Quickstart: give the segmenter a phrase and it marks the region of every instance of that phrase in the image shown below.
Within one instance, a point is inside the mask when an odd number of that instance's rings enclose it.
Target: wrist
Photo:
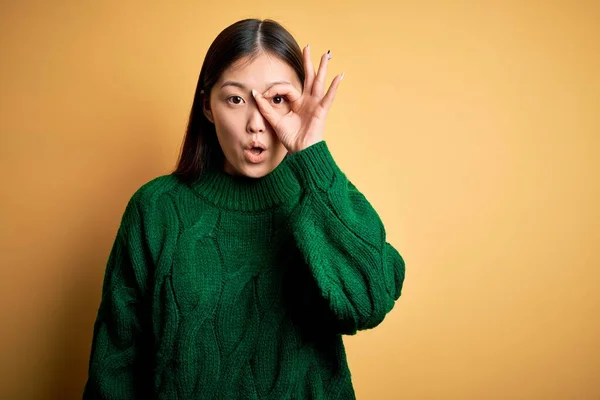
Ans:
[[[339,167],[336,163],[325,141],[321,140],[290,154],[288,161],[295,175],[303,186],[327,190],[331,184],[335,176],[342,173]]]

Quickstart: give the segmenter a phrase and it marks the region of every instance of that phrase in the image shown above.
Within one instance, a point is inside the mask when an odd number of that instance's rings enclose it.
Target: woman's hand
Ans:
[[[304,63],[306,73],[302,94],[291,84],[279,84],[275,85],[261,95],[253,89],[252,92],[261,113],[273,128],[275,132],[289,153],[295,153],[323,140],[323,136],[325,125],[325,119],[335,97],[338,86],[345,74],[338,75],[334,78],[326,94],[324,95],[325,78],[328,62],[330,58],[329,52],[324,54],[321,58],[318,72],[315,77],[314,68],[310,58],[309,46],[305,46],[303,53]],[[291,111],[283,115],[271,106],[269,99],[277,96],[285,97],[290,104]]]

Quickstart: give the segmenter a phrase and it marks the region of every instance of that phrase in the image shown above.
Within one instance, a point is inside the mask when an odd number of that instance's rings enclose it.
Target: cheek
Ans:
[[[216,128],[217,138],[220,146],[226,158],[230,160],[237,159],[238,141],[232,131],[230,126],[226,125],[219,124],[215,124]]]
[[[274,135],[271,147],[273,151],[272,152],[272,157],[276,159],[283,159],[283,158],[287,152],[287,150],[283,144],[276,135],[275,133]]]
[[[291,106],[287,103],[282,103],[284,104],[272,104],[274,111],[283,116],[284,115],[288,114],[291,110]]]
[[[239,142],[241,136],[243,135],[239,133],[244,131],[243,122],[239,116],[234,115],[234,113],[221,112],[221,113],[215,115],[215,128],[220,142],[224,145],[232,145]]]

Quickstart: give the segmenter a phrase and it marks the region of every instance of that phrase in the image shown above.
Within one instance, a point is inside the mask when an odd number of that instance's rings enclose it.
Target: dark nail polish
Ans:
[[[332,57],[330,53],[330,50],[328,50],[327,54],[327,58],[329,59],[333,58]]]

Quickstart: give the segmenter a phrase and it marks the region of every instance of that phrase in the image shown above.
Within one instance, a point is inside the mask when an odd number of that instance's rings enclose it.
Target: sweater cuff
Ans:
[[[323,190],[328,190],[336,175],[344,175],[333,158],[326,142],[323,140],[312,145],[307,148],[292,154],[288,157],[288,161],[292,170],[302,185],[314,188],[319,188]]]

